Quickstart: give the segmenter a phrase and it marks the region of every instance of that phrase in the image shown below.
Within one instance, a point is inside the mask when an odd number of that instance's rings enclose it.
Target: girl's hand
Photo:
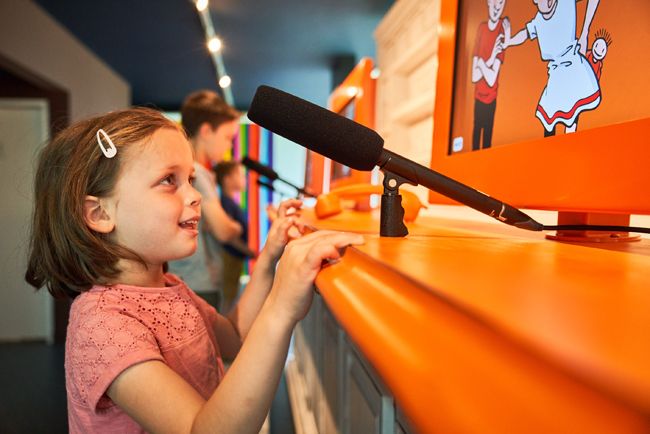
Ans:
[[[297,199],[290,199],[281,203],[277,211],[277,217],[273,222],[268,234],[267,241],[263,250],[267,254],[271,257],[273,263],[277,263],[282,255],[287,244],[290,238],[298,238],[304,233],[305,227],[298,213],[290,211],[297,210],[302,205],[302,201]]]
[[[504,50],[510,45],[511,35],[511,25],[509,20],[507,17],[503,19],[504,36],[505,34],[504,42],[503,46]]]
[[[579,46],[579,53],[583,55],[583,56],[587,56],[586,55],[588,40],[588,34],[587,34],[582,33],[580,37],[578,42]]]
[[[504,51],[504,41],[505,35],[502,33],[497,36],[490,58],[485,62],[488,68],[492,68],[498,54]]]
[[[287,247],[278,266],[274,283],[269,298],[279,310],[280,314],[294,324],[306,316],[313,299],[313,283],[321,268],[324,259],[338,260],[342,253],[338,250],[351,245],[360,245],[364,243],[364,238],[358,234],[327,231],[318,231],[291,242]]]

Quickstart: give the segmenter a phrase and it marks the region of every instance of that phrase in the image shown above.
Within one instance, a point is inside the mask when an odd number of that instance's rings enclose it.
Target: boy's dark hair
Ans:
[[[207,90],[202,90],[190,94],[184,101],[181,108],[181,112],[182,124],[189,138],[193,138],[198,132],[201,125],[207,122],[215,129],[223,123],[238,119],[242,114],[225,102],[221,96],[215,92]]]
[[[220,163],[213,169],[216,175],[217,182],[220,187],[224,189],[225,178],[228,176],[241,166],[241,162],[234,160],[230,160],[228,161],[224,161]]]
[[[133,260],[144,265],[144,261],[135,253],[109,240],[107,234],[95,232],[87,227],[84,216],[84,205],[86,196],[109,197],[114,191],[125,156],[137,151],[130,147],[147,144],[156,131],[162,128],[175,129],[184,134],[182,128],[155,110],[147,108],[135,108],[113,112],[80,122],[63,130],[40,152],[34,185],[34,198],[35,206],[32,223],[26,281],[38,289],[45,286],[55,298],[74,297],[78,292],[86,290],[105,279],[115,278],[120,272],[117,266],[119,259]],[[97,132],[102,128],[110,138],[117,149],[115,157],[107,159],[98,145]],[[102,138],[102,143],[107,147],[106,141]]]

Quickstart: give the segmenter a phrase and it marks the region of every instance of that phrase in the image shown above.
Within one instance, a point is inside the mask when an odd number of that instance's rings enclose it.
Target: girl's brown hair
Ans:
[[[93,231],[86,225],[84,217],[84,204],[86,196],[110,197],[116,185],[127,149],[135,144],[143,144],[160,128],[171,128],[183,132],[182,128],[155,110],[147,108],[134,108],[113,112],[78,123],[63,130],[40,152],[35,178],[35,208],[33,216],[28,264],[25,278],[28,283],[38,289],[45,286],[55,298],[74,297],[78,292],[90,289],[92,285],[117,276],[120,271],[117,266],[119,259],[126,259],[145,264],[135,253],[109,240],[107,235]],[[99,147],[97,133],[102,128],[110,138],[117,149],[116,157],[107,158]],[[105,148],[109,146],[102,137],[102,142]]]

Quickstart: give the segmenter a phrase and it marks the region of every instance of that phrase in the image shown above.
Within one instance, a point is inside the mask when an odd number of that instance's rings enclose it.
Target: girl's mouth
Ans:
[[[189,220],[179,223],[179,226],[184,229],[195,230],[197,230],[198,224],[198,220]]]

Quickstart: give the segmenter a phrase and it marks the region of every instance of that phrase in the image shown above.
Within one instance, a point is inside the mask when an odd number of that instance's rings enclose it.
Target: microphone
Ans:
[[[315,197],[314,195],[301,188],[298,187],[279,177],[279,175],[271,168],[258,162],[258,161],[252,159],[245,155],[241,162],[247,168],[254,171],[263,176],[267,178],[272,182],[278,180],[296,189],[300,193],[306,196],[311,197]],[[258,181],[262,185],[269,186],[266,184],[262,184]]]
[[[263,165],[257,161],[250,159],[247,155],[241,161],[244,166],[250,169],[267,178],[271,181],[274,181],[280,178],[279,177],[278,174],[271,168],[267,166]]]
[[[399,155],[383,148],[384,142],[383,138],[373,130],[326,109],[287,93],[268,86],[259,86],[248,111],[249,119],[261,126],[285,138],[335,161],[360,171],[371,171],[376,165],[387,174],[391,173],[414,185],[421,185],[507,224],[531,231],[542,231],[544,226],[519,210],[494,198]]]
[[[274,192],[275,190],[275,189],[272,184],[268,183],[265,182],[258,179],[257,182],[257,184],[266,188]]]

